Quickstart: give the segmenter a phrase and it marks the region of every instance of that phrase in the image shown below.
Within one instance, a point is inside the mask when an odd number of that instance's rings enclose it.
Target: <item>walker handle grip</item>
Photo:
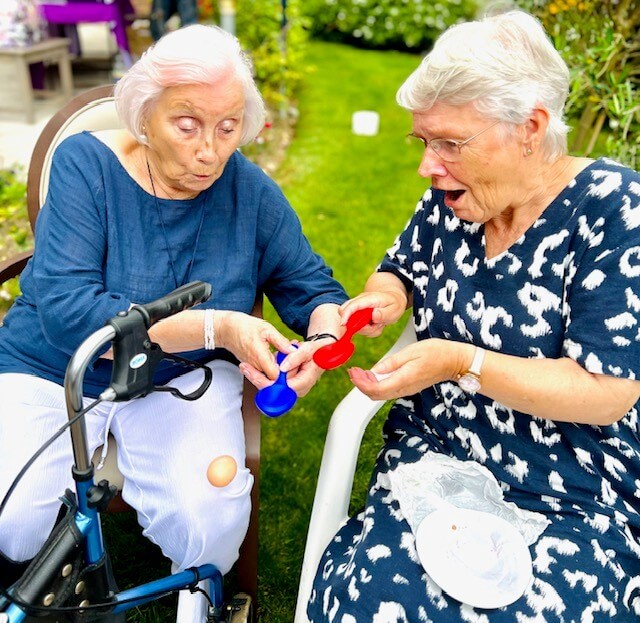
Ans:
[[[195,281],[180,287],[161,298],[146,304],[134,305],[131,309],[137,309],[143,317],[147,329],[160,320],[198,304],[206,301],[210,298],[212,291],[212,286],[208,283],[201,281]]]

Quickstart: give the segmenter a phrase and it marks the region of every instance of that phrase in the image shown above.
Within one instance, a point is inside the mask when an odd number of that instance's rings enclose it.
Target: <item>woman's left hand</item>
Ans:
[[[298,347],[296,351],[289,354],[280,366],[281,370],[287,373],[287,385],[297,393],[298,397],[305,396],[313,387],[324,371],[313,362],[313,353],[320,348],[335,342],[331,337],[319,340],[299,343],[293,342]],[[274,382],[248,363],[241,363],[240,368],[250,382],[260,389],[272,384]]]
[[[370,370],[364,370],[360,368],[350,368],[348,372],[351,380],[365,395],[374,400],[387,400],[414,394],[437,383],[455,378],[460,365],[458,361],[457,343],[435,338],[431,338],[408,345],[398,352],[383,359]]]

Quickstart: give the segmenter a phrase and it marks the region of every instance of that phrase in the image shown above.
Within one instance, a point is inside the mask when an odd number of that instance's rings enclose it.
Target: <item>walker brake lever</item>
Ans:
[[[110,386],[100,397],[113,401],[124,401],[144,396],[154,391],[168,391],[180,398],[187,400],[194,400],[202,396],[211,383],[211,370],[202,364],[191,361],[174,354],[167,354],[155,343],[151,341],[147,329],[158,321],[192,306],[208,300],[211,294],[211,285],[204,282],[196,281],[179,288],[159,299],[143,305],[134,305],[131,309],[121,312],[106,323],[114,328],[116,336],[112,339],[114,358]],[[162,359],[169,359],[191,367],[205,369],[205,379],[201,387],[187,395],[172,387],[158,387],[154,385],[153,380],[158,365]]]

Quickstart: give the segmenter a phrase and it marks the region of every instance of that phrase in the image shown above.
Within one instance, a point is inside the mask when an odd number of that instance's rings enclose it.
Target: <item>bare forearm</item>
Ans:
[[[307,336],[326,333],[339,337],[344,333],[344,329],[340,325],[341,319],[339,313],[339,305],[327,303],[320,305],[314,309],[310,317],[307,332]]]
[[[412,303],[412,297],[407,291],[402,281],[392,273],[384,272],[376,272],[369,277],[362,293],[345,303],[341,307],[342,325],[346,324],[351,315],[357,311],[367,308],[372,308],[371,323],[358,332],[373,338],[380,335],[385,326],[395,324]]]
[[[185,352],[204,348],[204,310],[186,310],[162,320],[149,329],[149,335],[153,341],[157,342],[165,352]]]
[[[197,350],[204,347],[204,312],[200,310],[186,310],[162,320],[151,327],[148,332],[149,336],[153,342],[158,343],[164,352],[173,353]],[[100,357],[113,360],[113,349],[110,349]]]
[[[374,272],[368,279],[365,285],[364,292],[384,292],[392,295],[404,303],[404,311],[412,305],[412,296],[406,289],[403,283],[397,276],[392,273],[386,272]]]
[[[587,372],[577,363],[569,358],[551,359],[530,359],[487,351],[481,371],[481,384],[480,393],[513,410],[546,419],[595,425],[609,425],[623,417],[640,397],[640,382]],[[474,356],[475,345],[436,338],[431,338],[411,344],[375,365],[370,373],[363,371],[350,375],[357,387],[374,400],[386,400],[418,392],[442,381],[457,381],[470,367]]]
[[[640,382],[590,373],[570,358],[550,359],[527,359],[488,351],[482,369],[482,386],[481,393],[515,410],[551,420],[598,425],[609,425],[620,419],[640,397]]]

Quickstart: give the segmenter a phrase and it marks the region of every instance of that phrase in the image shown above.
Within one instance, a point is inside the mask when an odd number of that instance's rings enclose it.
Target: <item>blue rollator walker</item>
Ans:
[[[66,371],[64,385],[69,422],[35,454],[16,479],[2,502],[0,512],[24,472],[44,449],[66,429],[70,428],[74,457],[73,475],[76,491],[67,490],[61,499],[66,511],[47,541],[17,582],[0,593],[0,623],[20,623],[28,617],[54,616],[61,620],[123,623],[125,611],[182,589],[201,590],[196,588],[199,581],[208,580],[208,606],[207,623],[246,621],[248,605],[237,599],[224,604],[222,575],[214,565],[208,564],[196,567],[123,591],[118,591],[103,539],[100,516],[116,493],[116,488],[106,480],[94,483],[94,470],[88,451],[84,414],[101,401],[125,401],[144,396],[153,391],[168,391],[181,399],[194,400],[202,396],[211,383],[212,373],[208,367],[162,351],[149,337],[147,330],[157,321],[207,300],[211,294],[211,286],[203,282],[192,282],[149,304],[137,305],[109,320],[105,326],[88,337],[72,356]],[[195,392],[185,395],[174,388],[153,386],[153,375],[161,359],[169,359],[204,370],[204,382]],[[93,359],[111,341],[114,358],[111,384],[94,403],[83,409],[82,389],[85,371]]]

